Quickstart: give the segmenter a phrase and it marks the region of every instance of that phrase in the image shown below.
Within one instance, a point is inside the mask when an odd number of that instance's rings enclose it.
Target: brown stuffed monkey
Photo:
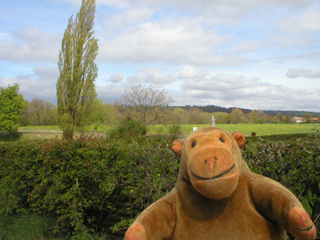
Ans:
[[[299,240],[316,239],[316,229],[311,219],[297,198],[286,188],[278,182],[258,174],[252,173],[242,158],[240,148],[245,142],[245,136],[238,132],[230,134],[226,131],[216,127],[206,127],[192,133],[184,140],[178,140],[173,143],[172,150],[181,157],[179,174],[177,183],[171,192],[144,210],[127,231],[125,236],[125,240],[161,240],[165,239],[186,240],[286,240],[286,231]]]

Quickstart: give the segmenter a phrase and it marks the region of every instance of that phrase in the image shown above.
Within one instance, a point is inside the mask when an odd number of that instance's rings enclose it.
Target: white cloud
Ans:
[[[30,61],[58,61],[59,45],[61,41],[58,35],[53,33],[45,32],[38,28],[32,28],[18,32],[14,32],[11,37],[0,41],[0,60],[23,62],[22,61],[32,62]]]
[[[142,84],[140,85],[150,84],[159,87],[164,86],[162,85],[173,83],[176,79],[175,75],[171,74],[165,74],[155,71],[149,71],[147,72],[139,73],[135,75],[127,77],[126,81],[128,85],[132,86],[135,85]]]
[[[99,86],[101,85],[96,86],[96,90],[98,95],[98,98],[103,100],[104,102],[108,103],[112,103],[120,99],[121,95],[124,93],[123,88],[124,87],[114,84],[109,84],[111,85],[103,86]]]
[[[192,66],[186,66],[178,73],[178,77],[184,79],[201,78],[205,77],[207,75],[207,71],[202,69],[198,69]]]
[[[147,20],[153,15],[154,11],[154,10],[144,7],[140,7],[142,8],[130,8],[119,12],[110,19],[109,18],[109,14],[106,14],[106,15],[103,21],[105,21],[104,25],[108,28],[122,29],[129,28],[134,25],[138,24]]]
[[[264,41],[247,41],[243,43],[241,43],[238,45],[229,49],[228,52],[228,53],[233,54],[246,54],[250,53],[255,52],[264,48],[267,47],[267,43]]]
[[[101,4],[115,7],[122,8],[126,8],[130,7],[132,2],[133,2],[135,1],[123,0],[97,0],[97,4]],[[81,1],[79,0],[66,0],[69,1]]]
[[[131,6],[131,3],[134,1],[128,0],[96,0],[98,6],[99,5],[106,5],[119,8],[127,8]],[[82,0],[50,0],[53,1],[57,1],[66,2],[72,4],[72,6],[79,8],[80,8]]]
[[[196,2],[193,0],[141,0],[137,1],[127,0],[97,0],[98,4],[103,4],[120,8],[124,8],[126,9],[136,7],[147,7],[160,10],[165,8],[170,9],[177,13],[182,12],[188,14],[198,15],[203,17],[207,23],[212,23],[219,24],[220,26],[228,24],[235,23],[240,19],[244,19],[248,13],[262,9],[271,9],[285,6],[294,9],[300,9],[308,6],[314,2],[313,0],[280,0],[245,0],[241,1],[237,0],[227,0],[223,1],[219,0],[197,0]],[[77,1],[75,0],[66,0],[69,1]]]
[[[36,77],[40,79],[52,79],[57,81],[58,77],[59,77],[59,73],[58,66],[50,65],[51,66],[37,65],[35,67],[34,65],[33,72],[34,72]]]
[[[302,109],[306,108],[310,110],[318,108],[315,99],[319,99],[320,89],[311,89],[295,91],[287,87],[267,83],[258,81],[256,78],[248,78],[241,76],[218,74],[218,75],[204,79],[194,79],[186,81],[182,85],[182,91],[180,95],[181,99],[174,99],[178,105],[185,101],[194,104],[211,104],[223,106],[230,106],[247,108],[252,109],[277,109],[281,110],[288,109]]]
[[[289,34],[298,34],[312,32],[319,32],[320,30],[320,11],[319,9],[317,10],[310,10],[303,13],[302,16],[289,16],[282,20],[279,24],[280,29],[284,31]]]
[[[0,87],[2,87],[7,88],[8,86],[13,84],[17,82],[13,82],[11,79],[0,76]]]
[[[282,36],[278,36],[273,39],[275,44],[280,47],[284,49],[290,49],[298,47],[303,47],[305,48],[312,47],[315,42],[316,44],[317,39],[309,36],[302,35],[297,37],[298,36],[286,35],[280,35]]]
[[[162,62],[177,64],[217,65],[229,62],[232,64],[232,61],[223,56],[218,56],[219,52],[216,47],[223,42],[227,41],[227,37],[218,35],[211,31],[207,31],[200,26],[195,26],[184,23],[184,24],[172,21],[156,23],[147,22],[125,32],[113,40],[102,43],[100,47],[99,61],[114,62],[114,63],[129,62],[141,63]]]
[[[295,68],[294,68],[291,68],[290,70],[289,68],[286,74],[287,77],[292,78],[302,77],[309,78],[320,78],[320,68],[314,69]]]
[[[124,77],[122,73],[115,73],[111,75],[108,81],[112,82],[113,83],[117,83],[122,81]]]

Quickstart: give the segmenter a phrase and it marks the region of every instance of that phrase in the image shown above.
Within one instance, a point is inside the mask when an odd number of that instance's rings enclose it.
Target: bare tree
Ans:
[[[154,122],[163,117],[163,109],[167,108],[169,104],[174,103],[170,95],[164,90],[155,89],[154,86],[145,86],[140,85],[132,87],[130,91],[125,91],[121,98],[121,103],[124,108],[124,112],[126,116],[130,116],[136,118],[140,120],[147,126]]]
[[[56,123],[56,117],[57,107],[53,104],[44,100],[36,98],[37,99],[33,99],[28,105],[28,108],[26,109],[26,113],[32,125],[39,125],[37,126],[46,125],[55,125]]]

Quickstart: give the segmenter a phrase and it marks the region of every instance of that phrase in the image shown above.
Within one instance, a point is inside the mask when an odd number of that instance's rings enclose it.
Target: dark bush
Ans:
[[[169,137],[172,141],[178,139],[181,134],[182,134],[182,130],[181,125],[175,124],[174,124],[170,126],[169,129],[169,133],[170,133]]]
[[[121,138],[123,139],[141,137],[139,136],[144,136],[147,132],[147,128],[145,124],[141,121],[133,118],[131,117],[124,117],[119,124],[115,129],[111,130],[109,134],[111,138]]]

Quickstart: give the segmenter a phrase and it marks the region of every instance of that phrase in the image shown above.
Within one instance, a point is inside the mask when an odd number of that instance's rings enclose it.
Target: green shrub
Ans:
[[[182,134],[182,129],[181,125],[175,124],[174,124],[169,127],[170,139],[172,140],[176,140],[179,136],[180,135]]]
[[[129,117],[125,117],[119,124],[115,129],[111,130],[109,134],[111,138],[116,138],[114,137],[120,138],[118,137],[125,139],[130,138],[134,138],[142,136],[146,134],[147,132],[147,128],[143,122],[139,120]]]

